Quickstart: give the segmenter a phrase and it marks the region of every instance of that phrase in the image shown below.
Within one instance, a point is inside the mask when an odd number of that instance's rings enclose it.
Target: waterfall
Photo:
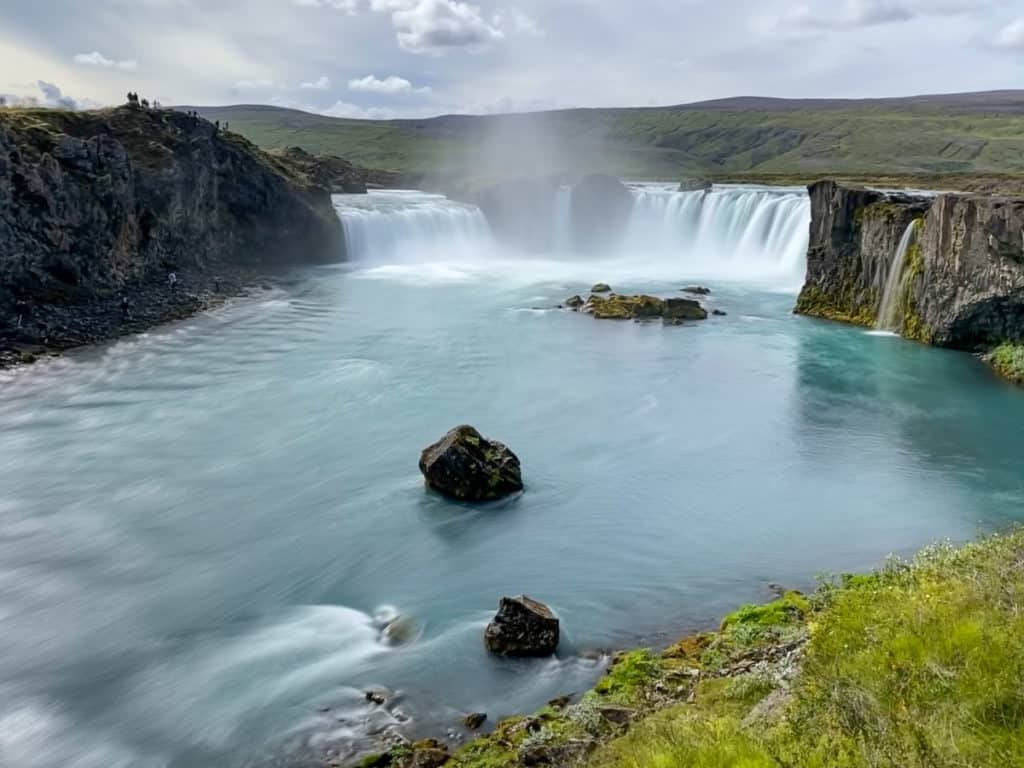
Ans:
[[[752,187],[717,187],[710,191],[679,192],[667,185],[647,185],[634,186],[635,202],[623,243],[624,254],[680,261],[689,274],[719,277],[776,277],[798,284],[803,280],[809,236],[810,200],[803,189]]]
[[[371,261],[379,263],[407,263],[442,258],[476,258],[482,250],[492,248],[491,233],[486,220],[478,208],[449,200],[443,196],[409,191],[373,191],[365,195],[334,195],[334,205],[344,228],[347,256],[352,261]]]
[[[568,185],[562,185],[557,192],[554,214],[554,247],[555,253],[563,254],[571,251],[573,247],[571,212],[572,202],[572,187]]]
[[[909,250],[915,236],[917,220],[908,225],[902,236],[892,262],[889,268],[876,321],[876,329],[899,333],[902,325],[898,303],[904,267]]]

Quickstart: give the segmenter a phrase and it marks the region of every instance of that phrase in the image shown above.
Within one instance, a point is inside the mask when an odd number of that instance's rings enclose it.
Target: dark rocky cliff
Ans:
[[[152,302],[172,271],[181,277],[181,284],[201,288],[239,270],[263,270],[295,263],[327,262],[343,258],[343,235],[323,181],[284,157],[269,156],[238,135],[219,130],[213,123],[181,112],[129,106],[96,112],[68,112],[52,110],[0,110],[0,345],[8,348],[36,343],[59,348],[118,334],[110,315],[122,293],[138,304]],[[189,313],[178,297],[163,319],[157,311],[153,322]]]
[[[799,313],[866,325],[875,323],[886,277],[904,231],[916,221],[916,236],[905,261],[899,285],[900,331],[905,337],[932,344],[972,350],[987,349],[1005,341],[1024,341],[1024,200],[985,195],[945,194],[931,197],[890,194],[823,181],[811,186],[812,218],[806,282],[795,309]]]

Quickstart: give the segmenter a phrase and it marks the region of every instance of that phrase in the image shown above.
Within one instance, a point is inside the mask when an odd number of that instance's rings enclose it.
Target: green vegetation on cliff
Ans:
[[[1003,98],[963,102],[951,97],[945,100],[887,100],[874,102],[746,100],[651,108],[579,109],[521,115],[475,116],[451,115],[419,120],[372,121],[341,119],[267,106],[237,106],[199,109],[211,119],[219,118],[264,147],[300,146],[311,152],[334,154],[367,166],[415,172],[447,171],[540,172],[599,171],[629,177],[677,179],[681,174],[787,176],[800,182],[826,174],[906,175],[944,173],[1024,174],[1024,136],[1019,102]]]
[[[1024,384],[1024,344],[1018,344],[1007,342],[998,346],[989,354],[988,359],[993,368],[1003,377],[1015,383]]]
[[[510,718],[450,757],[430,743],[372,758],[367,764],[378,766],[447,765],[456,768],[501,768],[523,765],[577,766],[600,768],[875,768],[880,766],[982,768],[1024,764],[1024,532],[995,536],[958,549],[946,544],[928,548],[910,562],[893,560],[873,575],[844,577],[824,585],[810,598],[791,591],[767,606],[745,606],[726,618],[718,632],[689,636],[660,655],[642,649],[618,656],[606,677],[577,703],[555,702],[534,716]]]

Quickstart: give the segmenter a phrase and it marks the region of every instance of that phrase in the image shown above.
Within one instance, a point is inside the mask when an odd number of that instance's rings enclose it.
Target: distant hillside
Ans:
[[[981,93],[918,96],[898,99],[839,100],[783,99],[746,97],[659,108],[581,109],[497,116],[444,116],[420,120],[370,121],[341,119],[267,106],[198,107],[203,116],[230,122],[232,128],[264,147],[300,146],[311,152],[336,154],[363,165],[405,171],[454,171],[474,173],[606,171],[628,177],[677,178],[682,174],[818,176],[824,174],[931,174],[935,173],[1024,174],[1024,91],[997,91]]]

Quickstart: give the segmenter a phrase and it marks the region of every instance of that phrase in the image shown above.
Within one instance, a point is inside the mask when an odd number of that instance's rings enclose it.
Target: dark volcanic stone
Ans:
[[[472,730],[476,730],[483,726],[487,719],[487,714],[483,713],[473,713],[466,716],[463,722],[466,727]]]
[[[512,598],[503,597],[496,615],[485,630],[485,644],[492,653],[505,656],[528,657],[540,657],[553,655],[558,647],[560,632],[559,620],[546,605],[525,596]]]
[[[664,306],[663,317],[667,320],[705,320],[708,316],[707,312],[696,300],[681,298],[669,298],[665,300]]]
[[[455,499],[466,501],[486,501],[499,499],[523,490],[520,462],[515,454],[502,443],[486,439],[473,427],[464,425],[451,430],[439,441],[423,451],[419,464],[420,469],[430,487]]]

